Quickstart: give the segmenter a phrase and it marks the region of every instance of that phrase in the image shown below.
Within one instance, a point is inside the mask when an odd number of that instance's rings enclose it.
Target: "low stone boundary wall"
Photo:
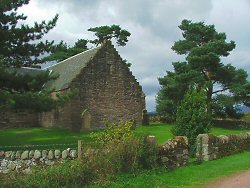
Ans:
[[[159,154],[160,162],[167,168],[172,168],[182,166],[188,163],[189,156],[188,147],[188,141],[187,137],[179,136],[178,136],[173,139],[168,140],[168,141],[159,147]]]
[[[84,155],[92,155],[97,151],[94,149],[89,149],[85,150],[84,141],[78,140],[78,149],[74,150],[69,148],[64,150],[37,150],[15,151],[0,151],[0,173],[8,173],[12,171],[15,171],[20,173],[29,174],[31,173],[31,168],[35,166],[39,167],[52,165],[56,163],[60,163],[66,160],[73,160],[77,158],[81,159]],[[181,166],[187,164],[189,158],[188,153],[188,141],[186,137],[178,136],[173,139],[168,140],[167,142],[163,144],[158,146],[158,156],[160,164],[161,164],[167,168],[173,168]],[[156,144],[156,138],[153,136],[149,136],[148,139],[149,142]]]
[[[52,165],[57,162],[60,162],[64,160],[72,160],[77,158],[77,151],[69,148],[63,151],[59,150],[33,150],[27,151],[29,150],[23,151],[0,151],[0,173],[9,173],[10,171],[14,171],[21,172],[27,174],[31,173],[31,167],[33,166],[37,166]]]
[[[216,127],[224,128],[229,129],[242,130],[246,129],[244,130],[250,130],[250,124],[243,120],[239,120],[223,119],[214,119],[213,121],[213,125]]]
[[[246,150],[250,150],[250,132],[246,133],[244,133],[232,135],[226,135],[216,136],[208,134],[202,134],[198,135],[197,140],[197,150],[196,157],[197,155],[197,160],[202,161],[207,161],[216,159],[236,153]]]

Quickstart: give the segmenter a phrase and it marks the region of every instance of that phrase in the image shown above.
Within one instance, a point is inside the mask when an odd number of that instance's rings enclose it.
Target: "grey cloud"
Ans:
[[[222,32],[226,32],[229,40],[235,40],[237,47],[227,58],[223,59],[223,62],[230,63],[240,68],[250,71],[249,58],[250,49],[249,44],[250,38],[248,34],[250,33],[250,25],[247,23],[250,16],[250,1],[246,0],[237,1],[233,0],[163,0],[103,0],[32,0],[36,1],[40,9],[53,9],[55,13],[59,13],[59,21],[57,27],[47,37],[52,40],[64,40],[71,45],[79,38],[89,38],[93,37],[93,33],[86,31],[90,27],[102,25],[118,24],[132,33],[128,43],[126,47],[117,48],[122,57],[132,63],[131,70],[141,84],[147,96],[147,106],[149,111],[155,110],[155,96],[160,86],[156,78],[166,75],[166,70],[172,70],[172,62],[183,60],[183,57],[175,54],[171,49],[172,44],[181,38],[181,32],[178,26],[183,18],[195,21],[204,21],[208,24],[214,24],[218,31]]]
[[[156,98],[154,94],[152,95],[147,95],[146,98],[146,105],[148,112],[152,112],[156,110],[155,106],[156,104]]]
[[[94,8],[102,1],[98,0],[44,0],[40,1],[40,0],[36,2],[38,2],[40,6],[56,5],[61,6],[59,5],[64,5],[69,8],[69,10],[74,7],[74,10],[84,10],[84,8]]]
[[[178,29],[177,27],[183,18],[188,18],[185,16],[191,17],[197,15],[200,17],[206,15],[211,10],[212,6],[211,1],[189,0],[183,1],[179,0],[175,1],[169,0],[162,1],[142,0],[137,1],[131,0],[121,1],[115,5],[119,11],[119,16],[121,20],[127,21],[131,21],[136,22],[144,27],[150,28],[151,32],[155,33],[155,37],[166,38],[170,38],[174,39],[177,35],[176,32]]]

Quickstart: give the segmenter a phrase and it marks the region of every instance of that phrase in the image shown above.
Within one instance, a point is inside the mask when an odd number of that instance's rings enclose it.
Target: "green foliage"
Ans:
[[[172,48],[177,54],[186,55],[186,62],[173,62],[174,72],[167,71],[167,75],[162,78],[159,78],[159,82],[161,87],[157,97],[157,110],[161,116],[162,115],[172,118],[176,118],[177,107],[178,103],[182,100],[189,87],[195,84],[201,87],[205,88],[208,112],[212,113],[216,116],[221,113],[227,113],[227,116],[231,117],[235,115],[237,116],[235,105],[241,103],[246,103],[249,97],[250,85],[247,79],[247,74],[244,70],[236,68],[229,64],[225,65],[221,63],[220,58],[228,56],[230,52],[235,48],[235,44],[233,41],[227,42],[225,33],[220,33],[216,31],[214,25],[205,25],[204,22],[192,22],[184,19],[179,27],[182,31],[183,39],[175,42]],[[228,97],[230,96],[233,102],[223,103],[223,107],[224,108],[217,108],[212,104],[214,100],[221,104],[223,102],[218,101],[222,99],[218,96],[221,92],[225,92],[229,93]],[[225,108],[230,109],[228,112]],[[230,112],[234,109],[234,113]]]
[[[45,61],[55,61],[59,62],[64,60],[75,55],[84,51],[88,50],[87,44],[88,42],[88,40],[83,39],[79,39],[74,45],[73,47],[69,47],[65,42],[61,41],[59,44],[55,45],[54,46],[51,51],[51,54],[43,59]]]
[[[133,128],[134,124],[133,121],[120,121],[118,122],[106,122],[105,125],[105,129],[101,132],[97,132],[92,134],[92,137],[96,140],[97,144],[106,145],[110,144],[111,143],[116,144],[120,142],[124,142],[133,137],[132,126]]]
[[[19,69],[11,68],[7,68],[6,66],[0,65],[0,88],[4,88],[4,90],[13,91],[11,90],[20,91],[41,91],[44,84],[48,79],[52,79],[49,74],[49,71],[45,71],[40,73],[36,75],[20,73],[21,72],[17,72],[18,70]]]
[[[28,18],[22,14],[18,14],[18,9],[24,5],[29,3],[29,0],[11,0],[7,1],[5,0],[0,2],[0,78],[0,110],[11,108],[18,109],[27,109],[37,111],[44,111],[56,106],[57,102],[51,98],[48,91],[42,91],[42,88],[45,82],[55,78],[50,76],[48,72],[33,75],[21,73],[15,68],[24,66],[29,67],[39,63],[43,63],[42,55],[50,52],[54,48],[52,40],[51,42],[42,40],[43,36],[56,26],[55,25],[58,19],[58,14],[51,21],[47,22],[43,21],[40,23],[35,22],[33,27],[26,24],[21,23]]]
[[[41,40],[44,35],[54,28],[58,19],[58,14],[52,20],[47,23],[44,20],[40,23],[35,22],[33,27],[26,24],[20,24],[28,18],[22,14],[18,14],[17,9],[24,5],[29,3],[29,0],[18,0],[20,1],[12,0],[5,1],[1,1],[0,8],[0,23],[1,27],[0,32],[0,55],[2,55],[5,63],[9,65],[22,66],[29,66],[32,64],[41,62],[39,56],[45,53],[50,51],[53,45],[53,40],[52,42],[46,41]]]
[[[135,172],[139,168],[152,168],[156,166],[157,160],[157,149],[156,144],[148,143],[147,139],[147,135],[136,136],[131,129],[133,126],[133,121],[127,121],[125,122],[121,121],[119,122],[110,123],[110,122],[106,123],[106,129],[101,132],[97,133],[93,133],[92,135],[96,140],[96,144],[101,146],[102,150],[101,156],[105,156],[105,159],[101,160],[108,160],[110,165],[109,169],[113,169],[113,172]]]
[[[105,122],[105,128],[102,132],[92,133],[92,138],[96,139],[96,145],[99,145],[102,149],[98,153],[95,158],[96,162],[104,163],[109,164],[108,168],[113,172],[111,173],[124,172],[133,171],[137,169],[138,165],[139,152],[140,144],[140,140],[136,139],[134,133],[132,132],[133,122],[131,121],[121,121],[117,122]]]
[[[144,169],[152,169],[157,167],[158,165],[158,152],[159,154],[158,146],[156,142],[149,142],[148,139],[149,134],[144,133],[141,137],[140,139],[141,141],[140,152],[139,163],[143,170]]]
[[[235,100],[231,97],[227,95],[221,94],[219,95],[217,95],[217,97],[213,99],[213,107],[214,113],[218,116],[216,117],[223,118],[229,118],[234,117],[232,118],[238,119],[242,118],[244,114],[240,112],[237,105],[235,105]]]
[[[186,136],[188,139],[189,143],[191,147],[195,145],[196,139],[198,135],[199,134],[208,133],[210,129],[211,125],[211,117],[209,113],[207,113],[207,109],[206,102],[205,93],[202,89],[202,91],[198,91],[198,89],[193,89],[189,91],[188,91],[180,105],[179,105],[177,109],[176,126],[173,127],[172,131],[174,135],[179,136]]]
[[[94,32],[94,35],[98,38],[94,40],[89,41],[92,43],[96,45],[104,43],[106,39],[107,40],[116,39],[118,45],[121,46],[125,46],[128,41],[128,39],[127,39],[131,34],[127,30],[123,29],[118,25],[113,25],[109,26],[104,26],[89,28],[88,31]]]
[[[129,61],[125,59],[121,61],[123,61],[123,63],[125,63],[128,67],[129,68],[130,68],[132,64],[133,63],[127,62]]]
[[[75,161],[67,161],[66,163],[54,166],[41,169],[32,169],[35,171],[29,176],[22,175],[6,176],[3,182],[3,187],[24,187],[28,188],[39,187],[52,187],[56,188],[63,187],[81,187],[91,182],[95,181],[100,175],[92,170],[87,164],[82,161],[77,160]]]

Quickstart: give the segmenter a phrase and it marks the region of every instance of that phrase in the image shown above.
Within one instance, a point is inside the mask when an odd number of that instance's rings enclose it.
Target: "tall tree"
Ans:
[[[128,41],[128,39],[127,39],[131,34],[127,30],[123,29],[118,25],[114,25],[114,24],[110,26],[104,26],[89,28],[88,31],[94,32],[94,33],[97,38],[98,39],[91,40],[90,42],[96,45],[103,43],[106,40],[111,40],[112,38],[116,39],[117,43],[117,45],[121,46],[125,46]]]
[[[250,91],[250,85],[247,79],[247,72],[241,69],[237,69],[230,64],[224,65],[221,61],[221,57],[226,57],[235,48],[235,44],[233,41],[227,42],[225,33],[220,33],[216,31],[214,25],[206,25],[202,22],[195,23],[189,20],[183,20],[179,27],[183,32],[182,34],[184,39],[175,42],[172,48],[177,54],[186,55],[186,62],[173,62],[174,72],[167,71],[167,75],[159,79],[161,89],[158,94],[157,101],[157,110],[162,114],[174,116],[176,112],[176,106],[182,99],[187,90],[194,84],[198,85],[201,88],[206,88],[207,107],[208,113],[218,112],[226,114],[228,108],[236,110],[234,107],[237,103],[243,103]],[[229,105],[229,103],[225,104],[218,108],[218,100],[222,99],[221,95],[226,95],[222,92],[228,92],[226,96],[231,98],[234,102]],[[217,111],[213,111],[213,109],[217,109]]]
[[[47,22],[43,21],[40,23],[35,22],[33,26],[21,23],[28,18],[22,14],[17,14],[17,9],[29,3],[29,0],[1,0],[0,3],[0,108],[9,108],[7,107],[34,109],[38,111],[41,111],[52,108],[56,102],[49,96],[48,91],[41,91],[43,84],[50,79],[51,79],[48,72],[37,74],[24,74],[18,69],[15,67],[30,66],[42,62],[40,56],[51,51],[53,48],[53,42],[46,41],[42,41],[42,37],[53,28],[54,28],[58,19],[58,14],[51,21]],[[36,72],[42,72],[41,70]]]

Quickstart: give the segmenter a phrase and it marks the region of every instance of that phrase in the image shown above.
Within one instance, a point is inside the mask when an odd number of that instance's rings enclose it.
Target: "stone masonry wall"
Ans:
[[[197,140],[197,151],[196,155],[198,160],[201,161],[207,161],[216,159],[236,153],[246,150],[250,150],[250,132],[246,133],[244,133],[233,135],[225,135],[217,136],[206,134],[202,134],[198,135]]]
[[[134,120],[138,123],[141,123],[142,119],[142,112],[145,107],[145,97],[139,84],[127,66],[122,60],[115,48],[110,44],[106,44],[99,50],[95,56],[82,71],[73,81],[70,87],[79,89],[80,106],[81,110],[79,116],[87,109],[91,116],[91,125],[90,129],[97,129],[104,126],[104,121],[107,120],[111,121],[118,120]]]
[[[6,128],[23,127],[33,127],[38,126],[38,115],[39,114],[28,111],[15,111],[5,110],[7,111],[1,110],[0,113],[0,128]]]
[[[62,107],[58,107],[55,109],[49,112],[46,112],[39,114],[39,123],[42,127],[53,128],[61,128],[69,130],[78,131],[80,130],[81,122],[80,108],[79,103],[79,99],[76,97],[75,97],[68,102]]]
[[[159,154],[160,162],[167,168],[172,168],[182,166],[188,163],[189,156],[188,147],[188,141],[187,137],[179,136],[178,136],[173,139],[168,140],[167,142],[159,147]]]

